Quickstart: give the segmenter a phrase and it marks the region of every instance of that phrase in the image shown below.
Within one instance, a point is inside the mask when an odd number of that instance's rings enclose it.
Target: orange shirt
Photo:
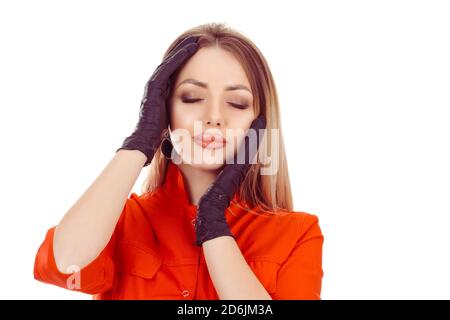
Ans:
[[[193,225],[196,214],[196,206],[190,204],[181,171],[170,161],[163,185],[152,193],[139,196],[133,192],[127,200],[110,241],[103,250],[94,260],[79,271],[79,287],[67,287],[74,275],[59,272],[55,263],[53,251],[53,238],[55,227],[50,228],[36,255],[34,267],[34,276],[37,280],[71,290],[92,294],[94,299],[182,299],[186,300],[199,299],[219,299],[209,275],[202,248],[195,245],[195,230]],[[225,213],[227,222],[247,263],[273,299],[320,299],[322,276],[322,247],[324,238],[320,230],[318,216],[304,212],[291,212],[278,216],[257,215],[249,213],[232,202]],[[236,193],[233,200],[241,203]]]

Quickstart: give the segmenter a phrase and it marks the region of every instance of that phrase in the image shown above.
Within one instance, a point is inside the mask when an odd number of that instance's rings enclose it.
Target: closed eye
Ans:
[[[240,109],[244,109],[248,108],[248,105],[243,105],[230,102],[229,103],[229,104],[236,108]]]
[[[196,99],[182,98],[182,102],[185,103],[196,103],[196,102],[204,100],[205,99]],[[243,105],[230,102],[228,102],[230,105],[236,108],[240,109],[244,109],[248,108],[248,105]]]
[[[202,100],[204,99],[196,99],[182,98],[182,101],[185,103],[194,103]]]

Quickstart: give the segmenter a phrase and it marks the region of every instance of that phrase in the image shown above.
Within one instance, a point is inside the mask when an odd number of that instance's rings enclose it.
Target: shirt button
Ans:
[[[184,290],[183,292],[182,290],[182,296],[184,297],[188,297],[189,295],[189,291],[188,290]]]
[[[196,221],[195,217],[194,220],[193,218],[191,222],[193,226],[194,224],[195,226]]]

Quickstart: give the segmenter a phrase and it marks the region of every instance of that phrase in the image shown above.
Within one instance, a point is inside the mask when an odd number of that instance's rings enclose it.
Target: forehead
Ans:
[[[218,47],[206,47],[198,50],[188,61],[180,71],[176,81],[176,85],[187,78],[193,78],[200,81],[205,82],[213,89],[216,88],[220,90],[227,85],[243,84],[249,87],[250,85],[244,70],[240,63],[233,55],[233,54]]]

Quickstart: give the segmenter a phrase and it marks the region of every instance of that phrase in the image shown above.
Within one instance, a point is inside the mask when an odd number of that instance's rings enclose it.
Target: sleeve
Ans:
[[[53,245],[54,234],[56,226],[49,229],[42,244],[41,244],[35,257],[34,270],[34,278],[39,281],[58,286],[62,288],[94,295],[110,290],[112,288],[116,269],[113,260],[118,227],[123,221],[124,216],[130,203],[130,199],[137,197],[133,192],[131,197],[127,200],[112,236],[105,247],[94,260],[92,260],[89,264],[78,270],[75,268],[71,270],[67,270],[69,273],[61,273],[57,267],[54,256]]]
[[[53,244],[54,233],[56,225],[48,230],[46,236],[37,253],[35,258],[34,271],[34,278],[39,281],[46,283],[55,285],[69,290],[78,291],[89,294],[97,294],[109,290],[112,286],[115,270],[114,264],[112,258],[114,250],[114,234],[106,246],[94,260],[79,270],[75,268],[67,271],[70,273],[61,273],[57,267],[54,257]]]
[[[300,236],[289,256],[280,268],[277,277],[276,292],[273,298],[283,300],[320,300],[322,279],[324,274],[322,268],[322,248],[324,240],[319,224],[319,220],[317,216],[309,213],[305,218],[301,228]]]

